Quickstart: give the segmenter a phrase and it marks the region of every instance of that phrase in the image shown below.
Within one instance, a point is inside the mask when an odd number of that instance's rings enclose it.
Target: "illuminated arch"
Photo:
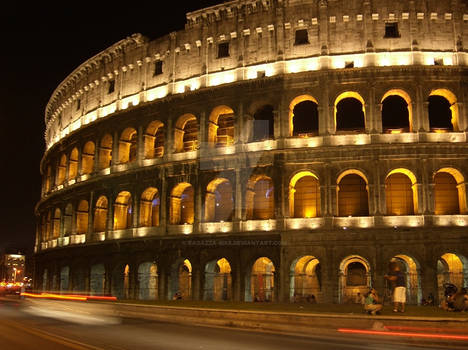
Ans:
[[[208,184],[205,197],[205,221],[210,222],[231,221],[234,207],[233,192],[232,186],[229,180],[224,178],[216,178]]]
[[[371,286],[371,267],[368,260],[358,255],[351,255],[342,260],[339,267],[339,296],[340,302],[352,302],[357,294],[365,295]]]
[[[322,282],[321,273],[321,268],[320,261],[314,256],[308,255],[295,259],[290,266],[290,300],[297,302],[310,301],[312,302],[321,300],[321,286]],[[315,299],[311,299],[313,295]]]
[[[436,215],[445,215],[465,213],[467,212],[466,203],[466,186],[464,177],[461,172],[456,169],[446,167],[438,170],[434,175],[434,211]]]
[[[78,174],[78,150],[76,147],[71,151],[68,163],[68,180],[70,180],[76,178]]]
[[[437,272],[438,286],[439,300],[443,300],[444,296],[444,284],[449,283],[454,284],[458,290],[461,288],[468,288],[468,259],[464,256],[460,254],[452,252],[448,252],[443,254],[437,261]]]
[[[272,261],[266,257],[260,257],[255,261],[246,277],[246,288],[245,292],[246,296],[246,301],[274,301],[276,297],[275,294],[275,267]]]
[[[408,116],[409,132],[413,131],[413,119],[412,102],[411,98],[407,92],[401,89],[391,89],[384,94],[381,100],[381,105],[388,97],[393,96],[398,96],[402,98],[406,103],[407,105]]]
[[[429,97],[434,96],[438,96],[442,97],[446,99],[450,105],[451,117],[451,122],[453,129],[453,131],[458,131],[459,129],[459,111],[457,103],[457,99],[454,93],[447,89],[434,89],[430,92]]]
[[[61,219],[62,215],[61,214],[61,210],[58,208],[56,208],[54,213],[52,227],[52,238],[55,239],[59,237],[60,237],[61,231],[60,233]]]
[[[94,232],[103,232],[107,230],[107,226],[108,204],[108,199],[104,196],[100,196],[96,202],[94,214],[94,221],[93,226]]]
[[[64,154],[63,153],[60,159],[57,171],[57,185],[62,185],[64,182],[66,178],[67,160],[67,156]]]
[[[406,254],[400,254],[395,256],[390,260],[390,264],[397,262],[400,266],[402,271],[405,275],[407,299],[407,304],[420,304],[422,300],[421,279],[420,269],[420,265],[418,261],[414,258]]]
[[[144,136],[144,153],[146,159],[158,158],[163,157],[164,153],[165,135],[164,123],[158,120],[155,120],[150,123],[146,129]]]
[[[89,206],[88,201],[84,200],[81,200],[78,205],[76,213],[76,233],[79,234],[84,234],[88,232],[88,218]]]
[[[274,218],[274,186],[271,178],[265,175],[253,175],[248,182],[245,200],[246,202],[246,220],[262,220]]]
[[[320,216],[320,189],[318,176],[309,171],[300,171],[291,178],[289,188],[289,203],[290,217],[308,218]]]
[[[174,187],[171,194],[170,205],[170,223],[175,225],[186,224],[193,224],[194,218],[194,191],[192,185],[184,182],[185,183],[180,183]]]
[[[231,267],[228,260],[225,257],[220,259],[211,261],[205,265],[205,270],[204,289],[203,300],[223,301],[232,300],[232,286]]]
[[[174,136],[174,148],[175,152],[185,152],[192,151],[198,149],[198,132],[199,130],[198,121],[195,115],[188,113],[179,117],[175,125]]]
[[[354,169],[350,169],[340,174],[337,180],[337,194],[338,216],[365,216],[369,215],[368,186],[368,181],[365,175],[361,171]]]
[[[137,154],[137,131],[133,128],[129,127],[124,130],[121,134],[119,142],[119,163],[126,163],[131,162],[136,160]]]
[[[173,299],[177,299],[190,300],[192,297],[192,265],[189,259],[180,258],[171,266],[171,270],[169,278],[168,295],[169,300]]]
[[[335,129],[337,129],[337,111],[338,113],[337,107],[340,102],[345,99],[350,98],[355,99],[361,103],[363,116],[364,125],[365,127],[366,121],[365,102],[361,95],[357,92],[353,91],[346,91],[337,96],[334,103],[334,121]]]
[[[412,215],[418,212],[418,194],[416,177],[409,169],[399,168],[389,172],[385,180],[386,192],[387,214],[390,215]],[[408,182],[404,179],[408,179]]]
[[[121,191],[118,195],[114,203],[114,229],[116,230],[123,229],[127,229],[132,227],[133,210],[132,199],[131,193],[127,191]]]
[[[112,157],[113,139],[111,135],[109,134],[105,134],[101,139],[100,143],[99,152],[99,169],[101,170],[107,168],[111,166]]]
[[[221,105],[214,108],[211,113],[209,117],[208,134],[208,141],[211,147],[219,147],[228,146],[234,143],[234,113],[233,109],[225,105]]]
[[[93,172],[94,164],[95,150],[95,146],[94,142],[90,141],[88,141],[84,146],[82,151],[81,174],[85,175],[86,174],[90,174]]]
[[[142,193],[140,201],[140,215],[139,222],[140,226],[146,227],[153,226],[159,226],[159,219],[160,201],[159,194],[157,188],[149,187]]]
[[[294,110],[295,106],[302,102],[309,101],[315,103],[318,107],[318,103],[317,99],[310,95],[306,94],[302,95],[301,95],[294,98],[289,105],[289,111],[288,115],[289,125],[289,136],[293,136],[294,132],[294,121],[293,123],[294,115]]]

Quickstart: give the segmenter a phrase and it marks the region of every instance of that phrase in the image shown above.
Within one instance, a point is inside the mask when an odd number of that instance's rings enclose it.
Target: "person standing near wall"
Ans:
[[[391,270],[389,274],[384,276],[384,277],[391,282],[393,289],[393,303],[394,305],[393,312],[405,312],[406,294],[406,283],[404,274],[401,269],[398,263],[392,263]]]

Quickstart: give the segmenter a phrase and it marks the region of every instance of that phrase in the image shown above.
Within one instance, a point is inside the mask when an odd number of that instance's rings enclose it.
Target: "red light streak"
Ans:
[[[355,329],[339,328],[338,332],[354,334],[380,335],[390,336],[409,337],[429,338],[434,339],[441,339],[460,340],[464,340],[468,341],[468,336],[457,335],[453,334],[445,334],[425,333],[403,332],[380,331]]]
[[[423,331],[444,332],[454,332],[458,333],[459,332],[464,333],[468,333],[468,329],[454,328],[453,329],[449,328],[438,328],[422,327],[402,326],[384,326],[385,329],[394,330],[404,330],[419,331]]]

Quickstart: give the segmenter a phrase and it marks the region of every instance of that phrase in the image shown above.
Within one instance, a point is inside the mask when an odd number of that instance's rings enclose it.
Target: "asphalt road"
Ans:
[[[177,350],[283,350],[310,349],[314,350],[329,349],[382,349],[386,350],[421,349],[468,349],[468,342],[437,342],[408,338],[400,338],[343,334],[339,333],[335,330],[321,331],[306,336],[277,334],[227,328],[184,325],[138,319],[121,319],[119,323],[114,322],[110,323],[84,322],[82,317],[78,319],[74,317],[72,308],[68,321],[66,313],[61,313],[59,318],[50,313],[41,315],[28,312],[24,305],[18,302],[0,302],[0,350],[59,350],[63,349],[88,350],[145,350],[150,349]]]

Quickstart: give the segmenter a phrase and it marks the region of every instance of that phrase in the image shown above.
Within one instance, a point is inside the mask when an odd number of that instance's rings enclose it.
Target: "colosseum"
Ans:
[[[130,35],[79,65],[54,91],[45,109],[46,150],[40,165],[43,178],[42,196],[36,207],[38,223],[35,247],[35,288],[39,290],[74,291],[112,295],[122,299],[175,299],[292,302],[314,295],[320,303],[346,303],[372,286],[381,291],[388,287],[384,277],[391,262],[399,262],[406,275],[408,302],[416,305],[431,293],[440,300],[445,282],[468,288],[468,215],[466,190],[468,173],[468,0],[232,0],[186,14],[185,28],[151,39],[140,34]]]

